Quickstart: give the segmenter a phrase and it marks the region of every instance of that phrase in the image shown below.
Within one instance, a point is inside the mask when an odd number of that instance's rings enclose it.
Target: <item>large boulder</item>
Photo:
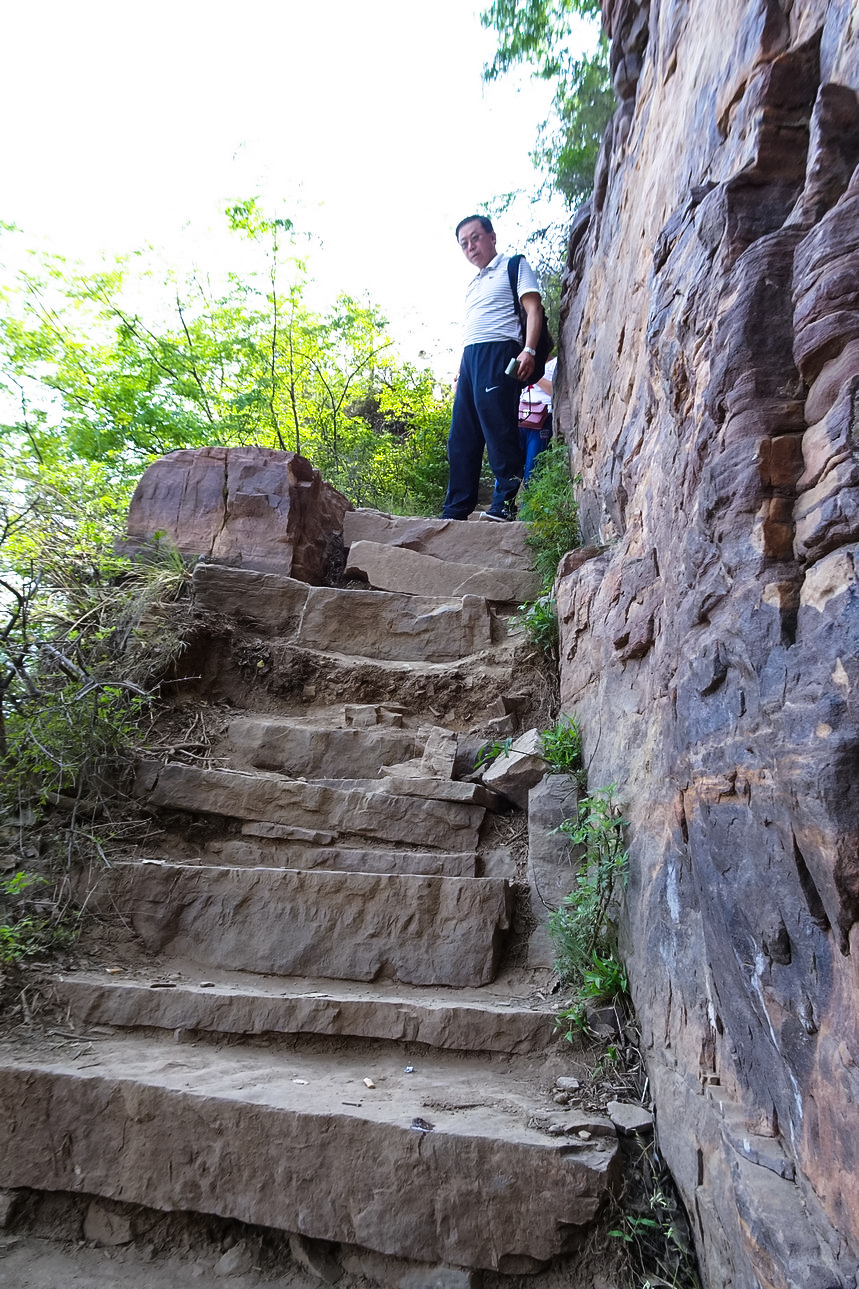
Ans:
[[[184,555],[203,557],[257,571],[276,573],[321,586],[342,532],[344,515],[352,506],[345,497],[324,481],[318,470],[297,453],[250,446],[246,447],[209,447],[177,450],[154,462],[143,474],[130,503],[125,549],[132,552],[163,538]]]

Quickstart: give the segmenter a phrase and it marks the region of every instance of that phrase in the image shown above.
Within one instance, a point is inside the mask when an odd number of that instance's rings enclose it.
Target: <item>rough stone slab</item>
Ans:
[[[406,760],[420,754],[415,732],[377,725],[367,728],[329,729],[316,728],[283,718],[260,716],[246,717],[232,721],[227,732],[230,748],[237,755],[234,763],[282,773],[295,777],[320,778],[368,777],[372,769],[394,761]]]
[[[310,588],[304,582],[285,576],[211,564],[198,564],[195,568],[192,581],[195,606],[203,611],[223,615],[285,635],[290,635],[297,631]]]
[[[653,1115],[643,1106],[639,1104],[613,1100],[608,1102],[607,1112],[616,1129],[625,1133],[649,1133],[653,1131]]]
[[[529,1008],[514,998],[504,998],[483,990],[459,990],[447,997],[432,989],[387,983],[368,986],[345,981],[278,979],[218,974],[205,988],[184,979],[168,989],[153,988],[149,979],[77,973],[56,982],[57,992],[79,1025],[106,1025],[206,1031],[228,1034],[307,1034],[425,1044],[433,1048],[480,1052],[528,1053],[543,1050],[553,1033],[553,1014]]]
[[[254,775],[225,770],[205,770],[172,762],[162,768],[148,800],[151,805],[297,827],[333,831],[340,835],[356,835],[453,851],[475,851],[484,810],[480,805],[424,800],[410,796],[345,790],[261,773]]]
[[[310,589],[296,640],[300,646],[321,651],[395,661],[443,662],[458,659],[492,646],[491,621],[486,602],[481,597],[469,595],[458,598],[423,597],[380,591],[345,590],[315,587]]]
[[[395,1058],[308,1057],[298,1053],[244,1053],[127,1039],[100,1042],[86,1065],[60,1053],[8,1055],[0,1064],[0,1186],[63,1191],[141,1204],[164,1211],[203,1212],[424,1261],[523,1273],[575,1247],[606,1201],[617,1172],[617,1143],[597,1137],[582,1150],[525,1126],[538,1102],[506,1075],[451,1064],[405,1076]],[[409,1127],[414,1118],[430,1119],[435,1128],[427,1133]],[[444,1097],[452,1108],[428,1110],[423,1103]],[[376,1086],[371,1092],[362,1083],[370,1067]]]
[[[407,983],[459,987],[486,984],[494,978],[502,936],[508,925],[508,886],[504,880],[270,869],[236,869],[151,862],[114,868],[116,896],[148,950],[181,956],[223,969],[287,975],[303,975],[372,981],[381,975]]]
[[[484,785],[504,795],[521,809],[527,809],[529,790],[537,784],[547,771],[547,765],[542,756],[542,745],[539,733],[535,728],[523,734],[512,743],[508,751],[501,753],[482,774]]]
[[[249,840],[233,840],[210,844],[206,852],[210,859],[201,858],[199,862],[255,867],[262,866],[301,869],[329,869],[342,871],[433,875],[453,877],[475,877],[477,869],[477,857],[475,852],[458,852],[376,849],[316,844],[311,846],[279,844],[278,831],[281,825],[247,823],[242,826],[243,837],[260,839],[263,844]]]
[[[504,809],[504,802],[501,796],[487,788],[483,784],[424,777],[420,775],[405,775],[393,774],[382,779],[383,790],[392,794],[455,803],[464,803],[475,804],[496,812]]]
[[[441,559],[401,547],[361,540],[351,546],[346,567],[347,572],[363,574],[375,589],[414,595],[447,596],[478,595],[489,601],[504,603],[520,603],[538,598],[542,588],[540,576],[530,569],[499,569]]]
[[[138,483],[129,509],[127,550],[138,549],[160,532],[179,552],[239,563],[245,568],[290,575],[313,583],[323,582],[331,543],[341,530],[344,513],[351,507],[347,499],[324,480],[318,470],[296,453],[254,446],[228,447],[214,446],[174,451],[149,465]]]
[[[525,541],[527,526],[519,522],[504,524],[467,524],[457,521],[416,517],[391,516],[370,509],[360,509],[344,514],[343,539],[347,548],[358,542],[365,541],[403,548],[440,559],[490,568],[531,570],[532,558]]]

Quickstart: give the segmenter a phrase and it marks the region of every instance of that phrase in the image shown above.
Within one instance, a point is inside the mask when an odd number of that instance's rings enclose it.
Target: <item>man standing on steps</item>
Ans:
[[[519,266],[518,293],[527,315],[527,333],[522,346],[518,310],[512,295],[507,268],[509,257],[496,252],[496,234],[488,217],[476,214],[460,221],[455,232],[463,253],[479,272],[467,288],[464,344],[448,442],[449,484],[442,517],[466,520],[476,504],[484,446],[496,481],[491,506],[481,517],[502,521],[516,519],[515,499],[524,474],[524,455],[518,432],[518,408],[521,386],[534,370],[534,357],[542,322],[541,299],[535,275],[523,257]],[[514,358],[518,367],[516,376],[506,375],[505,370]]]

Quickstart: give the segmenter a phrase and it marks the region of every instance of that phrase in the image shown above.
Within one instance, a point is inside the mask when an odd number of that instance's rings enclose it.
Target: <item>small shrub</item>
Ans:
[[[511,628],[516,629],[523,628],[530,642],[551,658],[556,659],[558,642],[558,626],[555,601],[553,597],[546,595],[533,602],[519,606],[519,612],[511,619]]]
[[[520,517],[528,526],[526,541],[533,555],[535,569],[540,575],[545,592],[551,592],[559,563],[564,554],[580,545],[578,506],[573,493],[574,484],[581,481],[578,477],[574,480],[570,475],[568,449],[563,442],[555,442],[537,457],[533,474],[522,494]]]
[[[575,990],[574,1003],[557,1017],[559,1026],[568,1025],[567,1038],[574,1027],[583,1025],[585,1002],[597,1000],[604,1001],[626,992],[626,975],[617,957],[615,940],[609,917],[610,904],[618,882],[624,880],[629,855],[623,845],[623,820],[615,803],[613,785],[584,798],[579,804],[577,819],[564,820],[557,830],[568,836],[571,842],[584,848],[574,889],[563,901],[550,920],[550,933],[556,945],[558,974]]]
[[[562,716],[552,727],[541,734],[542,752],[543,757],[553,774],[563,774],[583,786],[585,773],[583,761],[581,733],[577,718]]]

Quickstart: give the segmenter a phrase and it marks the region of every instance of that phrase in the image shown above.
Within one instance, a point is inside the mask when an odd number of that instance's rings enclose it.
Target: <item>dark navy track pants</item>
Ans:
[[[449,485],[442,514],[444,518],[466,519],[476,505],[484,446],[496,481],[491,509],[500,514],[506,502],[513,503],[523,478],[525,456],[518,431],[518,408],[521,388],[518,382],[505,374],[505,368],[521,349],[519,342],[511,340],[469,345],[464,350],[448,439]]]

